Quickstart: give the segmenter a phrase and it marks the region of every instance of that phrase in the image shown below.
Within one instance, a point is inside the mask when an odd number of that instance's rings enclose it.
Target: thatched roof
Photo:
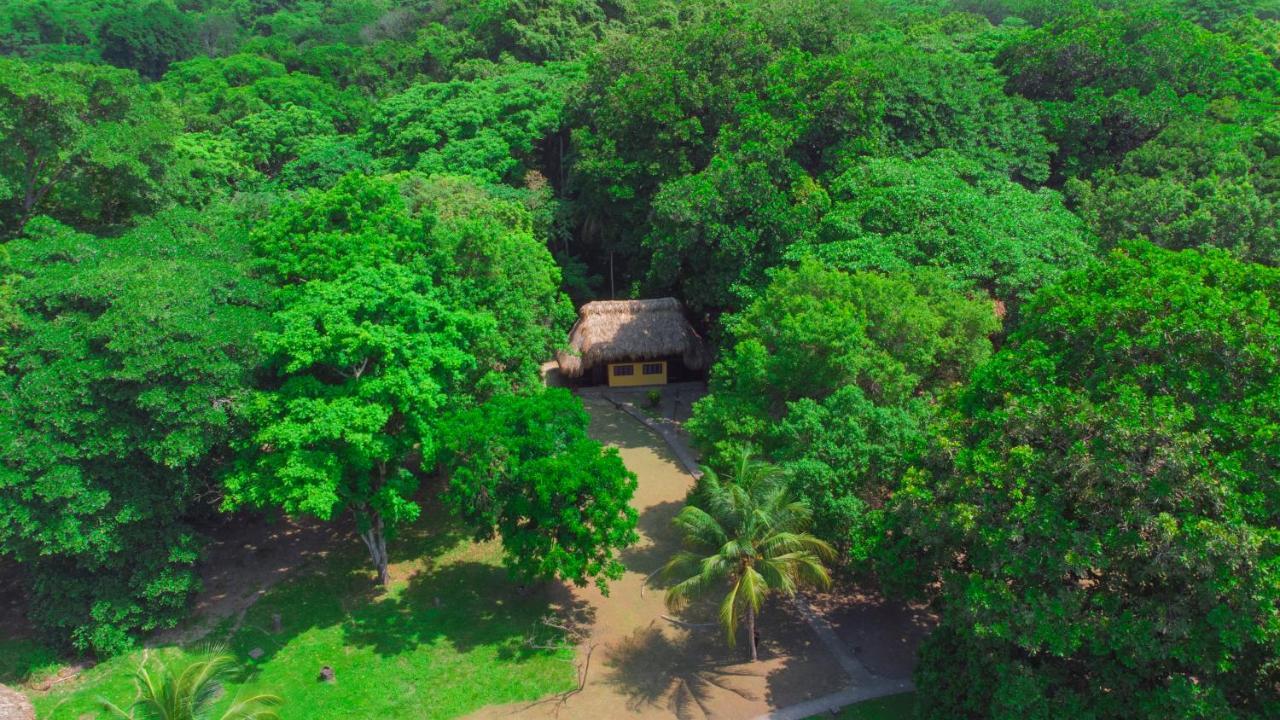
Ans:
[[[579,377],[596,364],[647,360],[676,355],[682,356],[685,365],[692,369],[703,369],[709,364],[709,354],[703,341],[686,319],[681,304],[674,297],[644,300],[598,301],[585,304],[579,310],[579,319],[570,332],[570,350],[557,353],[557,360],[562,373],[569,377]]]

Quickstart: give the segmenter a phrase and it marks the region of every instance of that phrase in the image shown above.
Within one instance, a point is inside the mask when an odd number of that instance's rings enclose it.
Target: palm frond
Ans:
[[[723,564],[716,562],[718,556],[711,556],[702,560],[698,567],[698,571],[667,589],[664,600],[667,606],[673,610],[678,610],[686,606],[689,600],[706,593],[710,588],[723,581],[727,576],[723,569]]]
[[[221,720],[279,720],[279,715],[269,708],[278,707],[284,703],[278,696],[267,694],[260,694],[239,700],[223,714]]]
[[[741,588],[739,592],[743,600],[747,603],[758,613],[770,590],[765,580],[754,567],[747,567],[744,572],[740,581]]]
[[[726,633],[727,642],[730,647],[736,647],[736,635],[738,623],[738,600],[743,580],[739,578],[732,586],[729,592],[722,601],[719,610],[719,616],[721,624]]]
[[[724,544],[727,538],[725,530],[715,517],[695,505],[687,505],[678,513],[673,522],[682,533],[686,546],[696,549],[714,549]]]

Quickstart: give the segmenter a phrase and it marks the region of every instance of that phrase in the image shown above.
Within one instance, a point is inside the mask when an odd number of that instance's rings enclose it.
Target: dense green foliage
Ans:
[[[1280,12],[1272,0],[485,0],[181,0],[36,0],[0,5],[0,559],[18,563],[37,625],[57,644],[102,656],[126,651],[142,634],[180,621],[196,588],[203,522],[217,513],[261,510],[354,523],[385,579],[389,539],[422,513],[434,488],[476,536],[500,538],[513,576],[606,582],[620,573],[620,549],[634,539],[633,480],[616,456],[588,439],[577,399],[541,388],[539,368],[563,344],[576,300],[673,294],[716,347],[707,396],[690,426],[714,467],[746,443],[788,477],[770,490],[808,503],[814,536],[840,551],[833,568],[930,601],[943,622],[922,658],[918,710],[926,717],[1267,717],[1276,715],[1275,548],[1277,266],[1280,262]]]
[[[752,305],[725,320],[726,345],[712,372],[709,397],[697,403],[690,429],[710,446],[716,458],[732,456],[740,443],[753,443],[792,472],[796,494],[810,502],[820,534],[863,557],[879,537],[880,507],[890,489],[927,440],[926,427],[935,412],[933,397],[966,377],[992,351],[988,337],[998,326],[991,300],[972,299],[949,288],[945,276],[931,270],[888,276],[867,272],[848,274],[807,261],[794,270],[780,270]]]
[[[446,430],[444,463],[450,471],[450,484],[447,499],[459,515],[474,526],[481,540],[500,535],[504,549],[504,559],[511,573],[524,582],[560,577],[584,586],[592,578],[607,593],[606,580],[619,578],[624,569],[615,552],[635,543],[637,513],[629,504],[636,487],[636,477],[625,468],[615,449],[605,450],[586,435],[588,417],[580,402],[564,390],[550,389],[529,397],[499,396],[483,406],[451,418]]]
[[[36,571],[34,613],[50,632],[82,648],[110,653],[128,645],[128,634],[178,620],[197,581],[192,571],[198,547],[184,519],[211,486],[216,468],[238,428],[230,408],[240,401],[259,358],[253,332],[265,325],[266,288],[246,272],[251,258],[244,235],[229,218],[184,211],[165,212],[116,240],[91,237],[42,218],[32,223],[25,238],[7,245],[16,314],[6,334],[0,481],[0,545]]]
[[[921,695],[924,717],[1083,717],[1116,718],[1267,717],[1280,708],[1275,681],[1277,559],[1280,555],[1276,474],[1280,466],[1280,365],[1280,271],[1240,263],[1218,250],[1172,252],[1134,243],[1036,297],[1005,348],[977,375],[933,461],[909,478],[897,496],[904,554],[895,564],[941,580],[943,620],[924,652],[920,678],[938,691]]]

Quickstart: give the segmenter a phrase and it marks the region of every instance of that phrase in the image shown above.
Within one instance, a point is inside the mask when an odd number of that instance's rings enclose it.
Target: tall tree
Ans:
[[[666,591],[666,605],[677,610],[699,595],[728,590],[720,605],[719,618],[731,646],[736,643],[737,630],[745,614],[752,661],[758,660],[756,620],[765,600],[774,593],[792,597],[802,586],[828,587],[831,580],[823,562],[835,559],[834,548],[806,532],[811,516],[807,503],[792,498],[786,477],[779,468],[753,459],[749,450],[742,447],[728,459],[724,478],[706,466],[690,502],[673,521],[682,534],[685,549],[673,556],[663,568],[664,576],[679,580]]]
[[[267,288],[251,276],[249,243],[234,216],[214,209],[208,212],[168,211],[115,240],[81,234],[42,218],[28,225],[27,236],[6,245],[11,261],[14,317],[5,326],[0,422],[0,553],[28,566],[34,590],[33,618],[55,643],[108,656],[127,648],[138,633],[177,622],[198,582],[192,568],[200,546],[185,519],[212,485],[214,470],[239,430],[233,414],[250,387],[250,376],[259,359],[253,333],[266,325]]]
[[[160,201],[165,160],[178,126],[173,109],[139,84],[134,73],[93,65],[36,63],[14,58],[0,59],[0,167],[0,233],[10,237],[18,234],[32,217],[42,213],[83,230],[116,228],[136,214],[154,209]]]
[[[607,581],[620,578],[624,569],[616,553],[636,541],[637,513],[629,504],[636,488],[636,477],[625,468],[615,449],[605,449],[586,435],[588,417],[579,399],[563,389],[549,389],[528,397],[506,395],[493,398],[482,406],[449,418],[444,431],[442,463],[450,477],[447,501],[485,540],[497,535],[502,539],[505,561],[512,574],[524,582],[560,577],[582,586],[592,579],[607,593]]]
[[[389,581],[386,542],[397,526],[418,517],[416,469],[436,467],[442,418],[494,394],[524,389],[537,382],[536,368],[562,327],[564,302],[550,253],[529,233],[527,211],[517,204],[499,202],[467,180],[410,177],[394,180],[350,175],[326,192],[312,192],[278,209],[255,235],[262,266],[279,287],[278,330],[260,335],[273,380],[243,409],[256,431],[226,480],[228,508],[248,504],[330,519],[345,512],[353,515],[382,583]]]
[[[261,344],[280,383],[255,395],[241,412],[257,429],[246,445],[247,455],[224,480],[227,506],[276,506],[291,514],[306,514],[326,520],[351,512],[382,584],[389,584],[387,538],[399,525],[417,518],[421,508],[413,498],[419,483],[410,467],[419,457],[434,458],[434,420],[448,406],[449,394],[476,361],[466,350],[466,339],[495,331],[490,318],[453,309],[448,298],[421,276],[400,265],[359,266],[330,280],[311,280],[289,296],[275,316],[279,329],[261,336]]]
[[[894,499],[896,551],[884,559],[887,567],[918,570],[918,588],[939,581],[941,625],[926,643],[916,680],[932,690],[922,697],[923,717],[1263,718],[1280,708],[1276,668],[1280,494],[1274,480],[1280,465],[1275,429],[1280,423],[1280,271],[1239,262],[1220,250],[1170,252],[1137,242],[1123,246],[1096,267],[1072,273],[1031,301],[1022,324],[961,399],[953,430],[940,439],[935,459],[910,476]]]

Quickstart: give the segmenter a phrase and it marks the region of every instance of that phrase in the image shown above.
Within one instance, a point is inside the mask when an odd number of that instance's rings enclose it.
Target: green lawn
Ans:
[[[837,720],[909,720],[913,717],[916,696],[914,692],[888,696],[860,703],[844,708],[836,716],[824,715],[816,717],[810,720],[829,720],[833,717]]]
[[[242,625],[226,645],[246,665],[245,677],[229,690],[233,693],[254,690],[278,694],[287,701],[281,713],[284,720],[326,718],[452,718],[488,704],[530,700],[571,688],[574,677],[571,652],[530,649],[527,639],[536,634],[548,639],[539,620],[551,610],[545,597],[518,595],[500,565],[496,546],[474,544],[451,532],[422,530],[395,543],[396,575],[409,578],[378,594],[358,546],[344,547],[268,592],[246,615]],[[144,654],[140,651],[100,664],[75,681],[32,699],[42,720],[75,719],[98,716],[100,696],[124,705],[134,697],[132,674]],[[0,642],[0,681],[46,672],[51,657],[32,643]],[[168,647],[150,652],[180,664],[202,649]],[[333,666],[338,681],[330,685],[316,681],[323,665]],[[282,615],[282,633],[268,631],[273,613]],[[224,638],[232,626],[230,619],[210,637]],[[249,661],[249,652],[258,647],[265,653],[258,661]]]

